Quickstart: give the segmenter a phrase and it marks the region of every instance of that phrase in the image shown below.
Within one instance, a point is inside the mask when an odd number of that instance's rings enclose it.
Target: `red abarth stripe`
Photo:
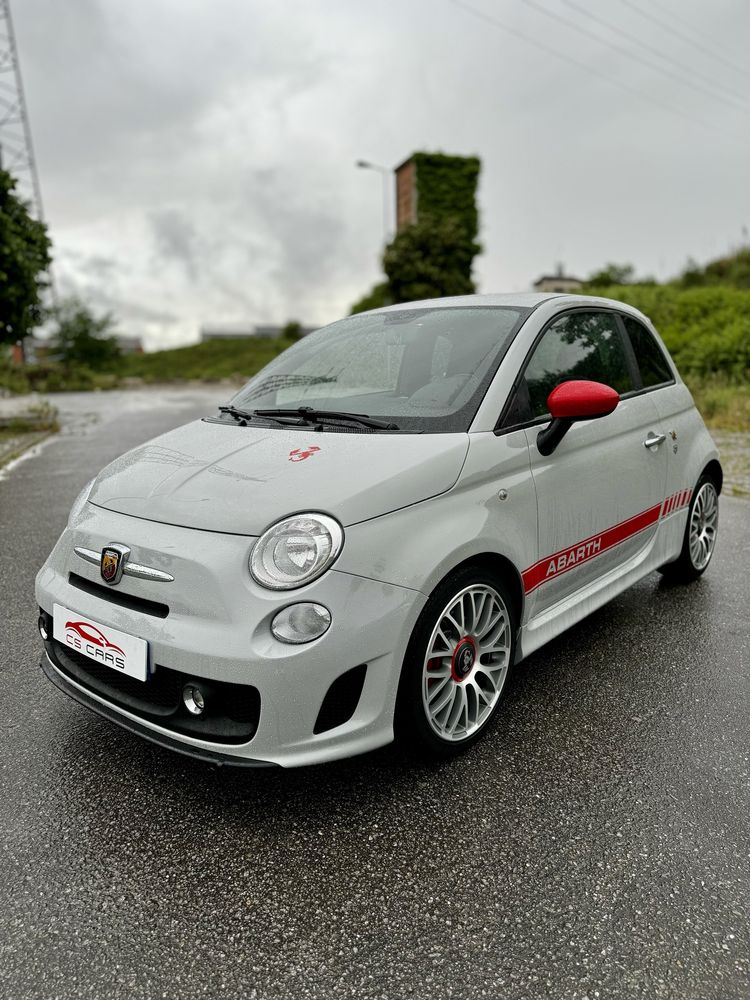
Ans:
[[[692,489],[685,489],[668,497],[662,502],[624,521],[567,548],[545,557],[523,572],[522,577],[525,593],[529,594],[547,581],[596,557],[615,546],[632,537],[688,504],[692,495]]]

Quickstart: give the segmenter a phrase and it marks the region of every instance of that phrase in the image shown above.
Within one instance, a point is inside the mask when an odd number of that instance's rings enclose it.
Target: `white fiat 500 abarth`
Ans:
[[[59,688],[90,709],[150,740],[207,761],[252,765],[306,765],[371,750],[398,737],[431,756],[452,755],[477,741],[497,710],[513,664],[657,568],[680,582],[696,579],[707,567],[716,543],[722,474],[717,451],[666,349],[647,317],[621,303],[593,297],[561,295],[489,295],[425,301],[358,314],[319,330],[280,355],[218,411],[128,452],[104,469],[76,500],[68,524],[36,580],[44,671]]]

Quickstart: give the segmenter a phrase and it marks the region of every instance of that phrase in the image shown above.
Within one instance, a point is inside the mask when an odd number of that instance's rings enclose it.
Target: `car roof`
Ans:
[[[622,301],[596,296],[565,293],[524,293],[515,293],[477,294],[428,299],[392,305],[373,310],[372,313],[405,310],[480,306],[491,307],[518,307],[532,310],[546,302],[557,300],[561,307],[581,305],[596,306],[604,306],[626,312],[643,319],[648,319],[639,310]]]
[[[567,296],[550,293],[508,293],[504,294],[476,294],[428,299],[386,306],[374,311],[394,311],[406,309],[427,309],[437,307],[498,306],[517,306],[527,308],[534,308],[543,302],[553,298],[566,298]]]

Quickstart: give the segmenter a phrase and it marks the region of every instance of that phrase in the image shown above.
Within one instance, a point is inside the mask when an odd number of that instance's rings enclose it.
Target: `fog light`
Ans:
[[[45,642],[49,640],[49,633],[47,627],[46,621],[44,617],[40,615],[38,619],[38,627],[41,638]]]
[[[312,603],[299,603],[288,606],[276,614],[271,624],[271,632],[280,641],[293,644],[300,644],[312,641],[325,634],[331,623],[331,614],[324,606]]]
[[[189,713],[197,716],[203,714],[205,707],[205,699],[203,691],[197,685],[189,684],[184,687],[182,695],[185,706]]]

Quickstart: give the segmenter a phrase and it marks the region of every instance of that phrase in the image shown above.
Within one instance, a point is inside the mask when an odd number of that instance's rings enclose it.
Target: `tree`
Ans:
[[[479,244],[467,236],[466,227],[456,217],[440,218],[430,216],[400,230],[384,252],[383,262],[388,281],[388,289],[391,300],[395,303],[438,297],[473,293],[476,289],[471,275],[473,259],[480,250]]]
[[[383,307],[392,304],[392,300],[390,296],[388,282],[380,282],[373,287],[373,289],[352,305],[350,313],[354,314],[369,310]]]
[[[727,286],[742,289],[750,289],[750,247],[742,247],[734,253],[722,258],[715,259],[702,267],[690,258],[682,274],[677,280],[681,287],[686,288],[714,286]]]
[[[121,353],[117,339],[113,336],[105,336],[113,328],[113,319],[111,314],[105,314],[97,318],[88,307],[75,298],[70,298],[61,303],[53,312],[55,327],[52,338],[55,344],[57,353],[63,362],[84,365],[93,369],[98,369],[110,366],[120,358]]]
[[[281,331],[282,338],[295,342],[301,339],[302,335],[302,328],[300,322],[295,320],[289,320],[283,327]]]
[[[586,285],[597,287],[607,287],[615,285],[626,285],[634,282],[635,269],[633,265],[629,264],[622,264],[608,263],[602,269],[591,274],[586,281]]]
[[[0,343],[17,341],[26,335],[43,320],[42,294],[48,283],[45,276],[51,262],[51,244],[45,225],[31,216],[28,205],[15,195],[16,180],[8,173],[0,168]]]

